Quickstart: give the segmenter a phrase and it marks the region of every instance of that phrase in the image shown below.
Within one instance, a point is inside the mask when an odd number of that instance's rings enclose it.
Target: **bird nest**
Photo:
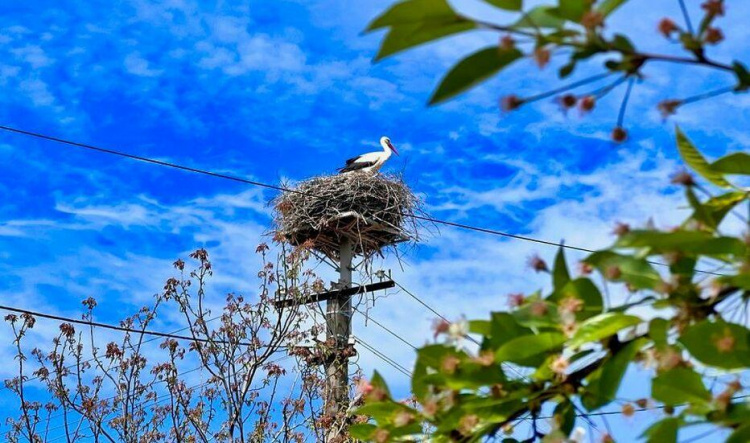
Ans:
[[[411,191],[400,176],[359,172],[355,173],[316,177],[302,182],[295,188],[288,190],[272,201],[274,208],[274,220],[276,237],[296,246],[309,247],[333,259],[338,259],[340,246],[344,240],[349,240],[353,246],[355,254],[367,257],[376,253],[382,255],[382,250],[402,242],[417,241],[419,224],[414,216],[422,213],[420,200]]]

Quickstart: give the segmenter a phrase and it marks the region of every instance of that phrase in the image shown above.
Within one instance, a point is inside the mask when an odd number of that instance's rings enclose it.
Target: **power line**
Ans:
[[[398,282],[394,280],[394,282],[399,288],[405,292],[411,297],[446,322],[451,322],[446,317],[441,314],[425,302],[419,297],[407,289]],[[514,367],[507,363],[503,362],[500,364],[503,365],[508,369],[515,373],[519,376],[524,379],[529,380],[529,378],[520,371]],[[473,337],[466,333],[463,337],[481,347],[481,343]]]
[[[447,322],[451,322],[447,318],[434,309],[429,305],[411,292],[401,285],[396,281],[394,281],[397,286],[415,300],[423,306],[429,310],[443,320]]]
[[[394,360],[390,358],[385,354],[379,351],[374,347],[363,340],[357,336],[353,337],[368,350],[376,356],[390,365],[406,376],[411,378],[413,374],[409,370],[402,366]]]
[[[425,307],[443,320],[450,323],[451,321],[437,311],[425,302],[419,297],[394,280],[394,283],[402,290],[419,303]],[[477,345],[481,345],[481,343],[473,337],[467,334],[463,337]]]
[[[672,405],[657,405],[650,407],[646,407],[633,409],[632,413],[637,413],[656,410],[668,408],[666,407],[670,406],[676,408],[690,406],[690,403],[683,403]],[[618,411],[604,411],[581,414],[575,415],[578,417],[584,417],[616,415],[622,415],[624,411],[620,410]],[[734,396],[730,398],[734,400],[742,399],[750,397],[750,394],[746,394],[744,395]],[[538,419],[550,419],[554,416],[545,416],[543,417],[538,417]]]
[[[118,326],[105,323],[81,320],[55,315],[34,311],[27,310],[8,306],[0,305],[0,310],[4,310],[24,314],[28,314],[37,317],[96,327],[124,332],[155,336],[158,337],[168,338],[213,344],[234,344],[225,340],[217,340],[200,338],[148,330],[143,330]],[[237,345],[250,346],[257,346],[249,342],[238,342]],[[285,348],[285,345],[279,345],[278,348]]]
[[[352,307],[355,311],[363,315],[367,320],[371,321],[399,340],[404,343],[415,351],[418,351],[418,347],[417,347],[384,325],[376,320],[370,315],[364,313],[355,307]]]
[[[30,131],[15,128],[3,125],[0,125],[0,130],[3,130],[19,134],[64,144],[108,154],[124,157],[134,160],[177,169],[181,170],[239,182],[256,186],[263,187],[280,191],[289,191],[283,187],[250,180],[239,177],[226,174],[218,173],[169,162],[154,159],[117,150],[104,148],[88,144],[73,141]]]
[[[114,149],[104,148],[89,144],[77,142],[65,139],[3,125],[0,125],[0,130],[76,147],[144,162],[156,165],[233,181],[283,192],[289,192],[315,197],[316,195],[285,187],[256,181],[232,175],[219,173],[137,155]],[[572,250],[591,253],[596,252],[594,249],[565,244],[561,242],[555,242],[524,235],[514,234],[498,230],[438,219],[431,217],[414,214],[403,214],[417,220],[488,234]],[[696,270],[697,272],[721,276],[725,274],[715,273],[710,271]],[[666,264],[654,261],[648,261],[652,264],[662,266],[669,266]]]

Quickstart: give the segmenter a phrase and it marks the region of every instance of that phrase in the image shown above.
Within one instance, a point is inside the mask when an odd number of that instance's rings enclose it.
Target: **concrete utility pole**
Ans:
[[[340,413],[345,413],[349,402],[349,388],[348,367],[349,355],[347,349],[351,332],[351,323],[352,313],[351,296],[338,295],[327,301],[326,323],[327,327],[326,343],[333,348],[325,362],[326,368],[325,403],[325,413],[331,416],[335,416]],[[339,275],[338,290],[344,290],[350,288],[352,283],[352,264],[353,246],[350,240],[344,238],[340,245]]]
[[[382,281],[364,285],[352,286],[352,263],[354,252],[354,244],[349,239],[343,239],[340,245],[340,258],[338,266],[339,280],[334,290],[309,295],[303,299],[293,298],[279,299],[273,302],[278,310],[298,305],[327,301],[326,324],[326,342],[327,348],[324,354],[314,360],[316,364],[324,365],[326,376],[324,398],[324,414],[341,419],[345,415],[350,404],[348,371],[350,358],[356,354],[354,346],[348,342],[352,331],[351,321],[353,313],[352,304],[352,296],[394,287],[395,283],[391,280]],[[335,441],[334,438],[346,433],[348,425],[344,422],[343,426],[333,426],[326,437],[326,441]]]

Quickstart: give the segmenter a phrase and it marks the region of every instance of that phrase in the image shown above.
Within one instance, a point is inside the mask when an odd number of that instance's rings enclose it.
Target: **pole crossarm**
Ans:
[[[303,304],[307,304],[316,302],[329,300],[334,298],[343,297],[347,297],[362,293],[372,292],[395,287],[395,283],[392,279],[387,281],[379,282],[341,289],[323,292],[299,299],[295,298],[290,298],[274,301],[273,304],[277,309],[280,309]]]

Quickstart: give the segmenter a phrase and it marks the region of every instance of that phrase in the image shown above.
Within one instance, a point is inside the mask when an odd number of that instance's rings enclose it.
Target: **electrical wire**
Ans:
[[[376,356],[390,365],[396,369],[403,374],[410,378],[413,376],[412,372],[407,369],[399,364],[394,360],[390,358],[385,354],[379,351],[374,347],[363,340],[359,337],[353,335],[355,339],[360,343],[368,350]]]
[[[207,339],[161,332],[156,331],[127,328],[106,323],[81,320],[34,311],[27,310],[4,305],[0,305],[0,310],[32,315],[34,317],[44,318],[106,329],[116,330],[122,332],[133,333],[165,338],[170,338],[180,340],[213,344],[233,344],[225,340],[219,340]],[[239,342],[238,345],[249,346],[257,346],[249,342]],[[286,346],[279,346],[280,349]]]
[[[282,186],[274,185],[227,174],[218,173],[202,169],[137,155],[126,152],[73,141],[36,132],[25,130],[4,125],[0,125],[0,129],[5,131],[80,148],[117,156],[156,165],[233,181],[278,191],[295,193],[315,197],[315,195]],[[510,233],[494,229],[480,227],[438,219],[432,217],[413,214],[404,214],[417,220],[488,234],[572,250],[591,253],[596,252],[593,249],[556,242],[523,235]],[[714,273],[710,271],[696,270],[697,272],[722,276],[726,274]],[[669,266],[666,264],[654,261],[648,261],[652,264],[662,266]]]
[[[397,281],[394,280],[394,284],[402,290],[415,300],[435,314],[443,320],[447,322],[451,322],[446,317],[441,314],[425,302],[419,297],[407,289]],[[522,378],[526,380],[530,379],[519,370],[507,363],[500,363],[508,369],[515,373]],[[478,340],[471,336],[467,334],[463,336],[477,345],[481,345]]]
[[[419,297],[394,280],[394,282],[398,287],[423,306],[429,310],[443,320],[447,322],[452,322],[425,302]],[[481,345],[481,343],[473,337],[467,334],[463,337],[477,345]]]
[[[404,343],[415,351],[418,351],[418,347],[414,345],[378,321],[368,314],[366,314],[355,307],[351,306],[353,310],[363,315],[367,320],[371,321],[399,340]]]
[[[0,125],[0,130],[72,146],[152,164],[224,179],[283,192],[309,194],[296,190],[239,177],[154,159],[125,152],[73,141],[21,129]],[[13,312],[29,314],[38,317],[97,327],[160,337],[202,342],[225,343],[227,341],[204,339],[154,331],[126,328],[99,322],[91,322],[0,305],[0,309]],[[423,221],[493,235],[546,245],[584,252],[592,253],[596,251],[588,248],[550,241],[533,237],[510,233],[494,229],[480,227],[438,219],[432,217],[409,214],[412,218]],[[354,337],[368,350],[407,376],[411,376],[411,372],[360,338]],[[396,281],[396,285],[426,308],[442,319],[448,321],[446,318]],[[397,334],[370,317],[375,323],[411,347],[417,348]],[[605,411],[597,413],[585,414],[590,416],[622,414],[622,411]],[[726,274],[702,270],[695,270],[700,273],[722,276]],[[669,266],[664,263],[649,260],[650,265]],[[648,408],[636,409],[635,413],[659,408]],[[478,343],[473,337],[467,336],[471,340]]]

